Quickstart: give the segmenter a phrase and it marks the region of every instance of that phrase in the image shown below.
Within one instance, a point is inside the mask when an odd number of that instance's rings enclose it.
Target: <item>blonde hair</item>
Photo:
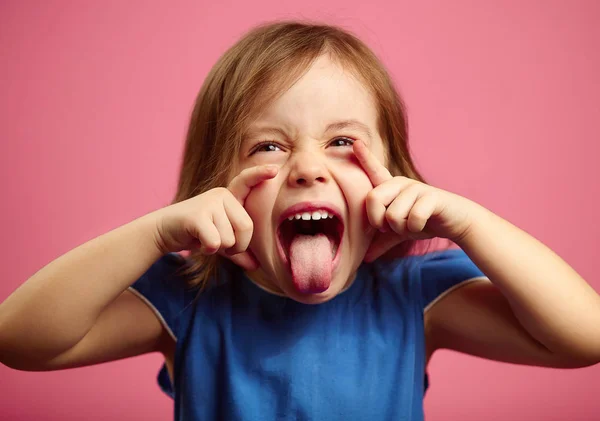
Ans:
[[[257,111],[284,92],[307,71],[314,60],[325,53],[361,80],[373,95],[378,108],[378,130],[387,152],[388,168],[393,175],[402,175],[424,182],[409,154],[405,107],[390,77],[382,64],[371,50],[353,34],[339,27],[329,25],[296,21],[279,21],[258,26],[248,32],[222,55],[207,76],[196,99],[186,139],[177,191],[172,203],[180,202],[217,187],[226,186],[239,151],[244,131]],[[189,284],[203,289],[210,279],[216,279],[218,268],[225,258],[217,255],[205,256],[192,249],[184,272]],[[390,253],[388,257],[404,256],[415,249],[416,241],[406,241]]]

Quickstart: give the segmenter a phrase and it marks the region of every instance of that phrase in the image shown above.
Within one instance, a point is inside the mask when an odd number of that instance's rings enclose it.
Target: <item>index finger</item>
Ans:
[[[243,205],[252,188],[264,181],[273,178],[277,175],[279,168],[274,165],[261,165],[263,166],[258,166],[247,168],[241,171],[237,176],[233,178],[228,187],[228,189],[239,202]]]
[[[362,167],[370,179],[374,187],[379,185],[393,177],[388,170],[366,146],[361,140],[356,140],[353,144],[353,149],[354,153]]]

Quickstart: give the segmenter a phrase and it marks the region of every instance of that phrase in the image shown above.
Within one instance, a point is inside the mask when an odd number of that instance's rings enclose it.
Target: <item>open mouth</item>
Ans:
[[[289,266],[290,262],[290,247],[295,238],[299,236],[326,236],[329,241],[332,262],[336,264],[344,230],[344,226],[340,216],[331,209],[319,209],[307,211],[297,212],[286,215],[280,224],[277,231],[278,240],[278,247],[282,258],[285,264]]]

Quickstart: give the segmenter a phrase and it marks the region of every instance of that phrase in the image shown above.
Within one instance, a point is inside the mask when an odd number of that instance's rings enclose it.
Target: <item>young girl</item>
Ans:
[[[423,397],[427,387],[426,365],[435,350],[445,348],[500,361],[551,367],[583,367],[600,361],[600,296],[571,268],[543,244],[471,200],[426,184],[415,168],[408,151],[406,119],[401,101],[384,67],[364,44],[340,28],[296,22],[281,22],[257,27],[227,51],[213,68],[199,93],[189,128],[177,194],[173,203],[79,246],[41,269],[0,305],[0,361],[19,370],[53,370],[88,365],[156,351],[164,354],[165,364],[159,374],[160,386],[175,399],[175,418],[193,420],[228,419],[352,419],[423,419]],[[461,248],[415,255],[415,241],[439,237],[453,241]]]

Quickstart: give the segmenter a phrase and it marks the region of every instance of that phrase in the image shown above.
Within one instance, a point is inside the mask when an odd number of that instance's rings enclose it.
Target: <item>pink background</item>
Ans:
[[[0,301],[46,263],[91,238],[166,204],[173,195],[184,134],[193,100],[207,72],[224,50],[255,23],[276,18],[316,18],[347,26],[362,37],[376,51],[390,69],[408,103],[413,147],[419,165],[432,183],[474,199],[536,236],[563,257],[599,291],[600,283],[597,276],[600,226],[596,221],[600,175],[598,160],[600,156],[600,2],[590,1],[438,1],[434,2],[328,1],[192,2],[108,1],[5,1],[0,2],[0,168],[3,232],[0,254],[2,270]],[[600,419],[600,366],[572,371],[513,366],[441,351],[431,363],[432,386],[425,401],[428,420],[583,420]],[[172,418],[172,403],[154,384],[161,357],[149,355],[101,365],[50,373],[19,372],[0,365],[0,420],[85,420],[126,419],[163,420]]]

